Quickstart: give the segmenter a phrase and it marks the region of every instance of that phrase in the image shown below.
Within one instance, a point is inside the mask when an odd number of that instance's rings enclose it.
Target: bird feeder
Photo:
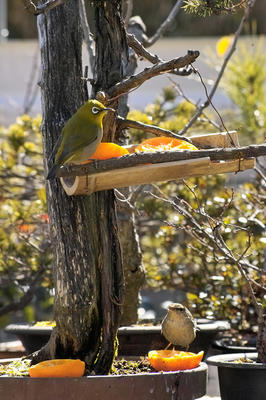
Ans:
[[[210,157],[203,157],[179,161],[163,162],[151,164],[144,164],[123,168],[109,170],[86,174],[81,176],[65,177],[60,177],[61,183],[65,191],[69,196],[76,195],[89,195],[94,192],[137,185],[166,181],[179,180],[193,177],[243,171],[255,167],[255,158],[241,158],[218,161],[211,160]],[[234,131],[232,132],[224,132],[190,137],[192,143],[200,149],[222,148],[239,147],[238,134]],[[136,145],[126,147],[130,153],[133,153]]]

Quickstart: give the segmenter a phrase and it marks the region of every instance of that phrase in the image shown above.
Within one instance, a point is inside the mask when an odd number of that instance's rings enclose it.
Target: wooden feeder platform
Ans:
[[[149,164],[143,164],[135,166],[98,172],[81,176],[69,177],[60,177],[61,184],[68,195],[89,195],[94,192],[116,188],[159,182],[185,179],[187,178],[200,176],[242,171],[255,168],[255,158],[243,158],[231,160],[213,161],[208,157],[178,161],[164,162]],[[224,132],[190,137],[193,144],[199,148],[226,148],[239,147],[238,134],[234,131],[232,132]],[[127,147],[130,153],[134,152],[136,145]]]

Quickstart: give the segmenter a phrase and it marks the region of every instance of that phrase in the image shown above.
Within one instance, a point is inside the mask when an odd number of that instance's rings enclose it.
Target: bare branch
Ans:
[[[25,6],[25,9],[30,13],[36,15],[46,12],[60,5],[64,4],[66,0],[49,0],[43,4],[38,6],[35,5],[32,1],[28,0],[22,0]]]
[[[146,49],[136,37],[134,34],[129,34],[128,32],[127,37],[128,45],[134,50],[137,55],[149,61],[153,64],[163,63],[164,61],[159,57],[146,50]],[[186,76],[190,75],[193,71],[191,67],[189,68],[176,69],[170,72],[174,74],[181,76]]]
[[[180,85],[176,82],[170,77],[168,77],[168,78],[173,85],[178,94],[183,97],[184,100],[198,108],[197,104],[196,104],[185,94]],[[221,131],[222,131],[222,129],[219,124],[212,120],[203,112],[202,113],[204,117],[207,121],[209,123]]]
[[[0,316],[4,315],[5,314],[23,309],[28,304],[29,304],[33,297],[35,293],[39,288],[39,281],[42,277],[44,271],[44,267],[42,267],[37,273],[31,283],[29,288],[20,299],[16,302],[10,303],[1,307],[0,308]]]
[[[124,20],[126,26],[128,26],[129,21],[132,15],[133,7],[133,0],[126,0],[124,1],[126,10]]]
[[[153,54],[146,50],[139,40],[138,41],[134,34],[127,33],[127,41],[129,46],[134,50],[137,55],[149,61],[153,64],[157,64],[158,62],[162,62],[162,61],[158,56]]]
[[[265,184],[266,182],[266,178],[262,171],[257,167],[255,168],[254,168],[256,172],[264,182]]]
[[[117,130],[122,130],[128,128],[130,128],[142,130],[146,132],[152,133],[158,136],[167,136],[179,139],[192,143],[190,139],[185,137],[183,137],[171,131],[158,127],[154,125],[145,124],[141,122],[127,119],[120,117],[117,118],[118,126]]]
[[[94,67],[95,57],[94,48],[93,46],[94,42],[92,38],[92,34],[88,23],[86,12],[85,4],[84,0],[79,0],[80,8],[79,6],[80,13],[81,25],[82,25],[84,41],[85,41],[89,57],[91,69],[93,72]]]
[[[166,32],[173,22],[174,19],[178,13],[182,4],[183,0],[177,0],[174,6],[166,19],[161,25],[152,37],[148,39],[143,43],[145,47],[148,47],[155,43],[162,35]]]
[[[195,51],[189,50],[186,56],[180,57],[164,62],[155,65],[149,68],[145,68],[143,71],[124,80],[118,83],[114,86],[109,89],[108,94],[112,99],[109,100],[111,101],[115,98],[127,93],[133,89],[137,88],[146,81],[151,78],[174,70],[182,68],[194,62],[199,55],[199,51]]]
[[[205,157],[210,157],[211,160],[219,160],[240,159],[251,157],[255,157],[266,154],[266,144],[254,145],[236,148],[219,148],[208,150],[197,150],[191,151],[187,150],[181,151],[170,151],[151,153],[136,153],[128,155],[115,159],[110,159],[98,161],[96,167],[93,163],[84,165],[73,165],[63,166],[59,171],[57,176],[63,177],[70,176],[80,176],[92,174],[108,170],[124,168],[147,163],[158,163],[193,159]]]
[[[233,54],[236,49],[236,45],[237,43],[245,23],[249,17],[250,12],[256,0],[251,0],[248,5],[245,9],[244,14],[241,20],[237,30],[234,35],[234,39],[232,43],[231,47],[226,56],[223,62],[222,66],[214,84],[210,92],[206,101],[201,105],[193,116],[188,122],[179,134],[185,134],[187,131],[195,122],[202,113],[204,109],[208,107],[217,89],[225,70],[228,63]]]

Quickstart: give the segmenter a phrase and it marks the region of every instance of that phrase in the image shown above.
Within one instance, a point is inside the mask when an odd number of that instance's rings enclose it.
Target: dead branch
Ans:
[[[190,143],[192,143],[190,139],[177,134],[171,131],[158,127],[154,125],[145,124],[141,122],[127,119],[121,117],[117,117],[117,121],[118,125],[117,129],[120,130],[130,128],[142,130],[146,132],[152,133],[156,135],[157,136],[167,136],[186,141]]]
[[[235,159],[244,159],[242,158],[257,157],[266,154],[266,144],[260,145],[252,145],[244,147],[232,148],[217,148],[209,150],[199,150],[191,151],[187,150],[181,151],[170,151],[150,153],[136,153],[128,155],[115,159],[110,159],[99,161],[95,164],[94,163],[83,165],[72,165],[64,166],[58,171],[58,176],[62,177],[75,176],[81,176],[93,174],[108,170],[130,167],[142,164],[169,162],[175,161],[188,160],[199,158],[208,157],[213,161]]]
[[[124,15],[125,13],[124,17],[125,25],[128,26],[129,21],[132,15],[133,7],[133,0],[127,0],[124,2],[125,6],[125,10],[126,8]]]
[[[153,64],[157,64],[158,62],[162,62],[162,60],[157,56],[146,50],[139,40],[133,34],[127,33],[127,41],[129,46],[134,50],[137,55],[149,61]]]
[[[162,35],[166,32],[173,22],[174,19],[178,13],[181,7],[183,0],[177,0],[174,6],[166,19],[157,30],[154,35],[150,38],[146,39],[147,40],[143,43],[145,47],[148,47],[155,43]]]
[[[28,0],[22,0],[25,6],[25,9],[30,13],[36,15],[38,15],[48,11],[60,5],[64,4],[66,0],[50,0],[45,2],[44,4],[36,6],[32,1]]]
[[[146,50],[146,49],[136,37],[134,34],[131,34],[127,33],[127,37],[128,45],[134,50],[137,55],[149,61],[153,64],[163,63],[164,61],[159,57]],[[191,68],[189,68],[176,69],[170,72],[173,74],[183,76],[187,76],[191,74],[194,70],[190,67]]]
[[[89,57],[91,70],[93,71],[95,59],[95,57],[93,45],[94,42],[92,38],[92,34],[88,23],[86,12],[85,4],[84,0],[79,0],[80,8],[79,6],[80,13],[80,17],[83,33],[83,37],[86,44],[87,49]]]
[[[194,62],[199,55],[199,51],[189,50],[186,56],[180,57],[164,62],[155,65],[149,68],[145,68],[143,71],[124,80],[118,83],[112,87],[108,90],[108,95],[112,98],[125,94],[134,89],[138,87],[146,81],[151,78],[174,70],[182,68]]]
[[[211,90],[208,96],[206,101],[200,106],[192,117],[181,131],[180,134],[185,134],[189,128],[193,125],[200,115],[202,114],[203,110],[209,106],[214,95],[215,94],[222,77],[225,71],[227,65],[233,54],[236,49],[237,43],[246,21],[248,20],[251,10],[254,5],[256,0],[251,0],[245,9],[244,14],[236,31],[234,37],[232,44],[223,62],[222,66]]]

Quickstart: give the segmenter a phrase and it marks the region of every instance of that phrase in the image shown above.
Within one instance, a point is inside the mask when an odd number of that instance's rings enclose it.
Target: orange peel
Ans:
[[[36,378],[55,377],[59,378],[60,377],[79,377],[83,376],[85,369],[85,362],[78,359],[53,359],[51,360],[43,361],[29,368],[29,373],[30,377]]]
[[[153,350],[148,353],[148,359],[152,367],[157,371],[174,371],[190,369],[196,368],[200,363],[203,357],[204,352],[202,351],[196,354],[194,353],[181,351],[171,350]]]

